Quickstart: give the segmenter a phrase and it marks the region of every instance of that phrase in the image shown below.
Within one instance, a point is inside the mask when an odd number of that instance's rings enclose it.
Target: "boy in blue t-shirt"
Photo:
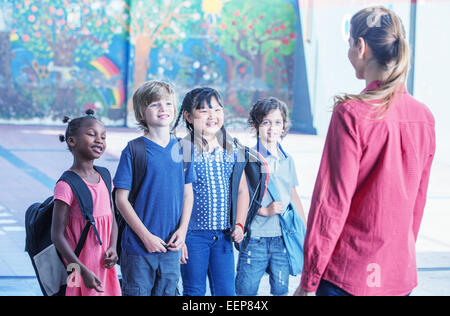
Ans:
[[[132,163],[129,145],[123,150],[114,180],[116,190],[116,204],[127,224],[123,232],[122,241],[121,267],[123,295],[134,296],[147,296],[175,295],[180,275],[180,261],[185,262],[186,253],[185,240],[193,204],[192,182],[197,179],[191,163],[185,171],[183,161],[180,161],[181,148],[177,139],[170,134],[170,126],[175,116],[175,93],[169,84],[157,80],[145,83],[134,92],[133,99],[133,107],[138,124],[144,131],[144,139],[146,148],[147,166],[145,177],[137,195],[134,208],[128,200],[132,184]]]

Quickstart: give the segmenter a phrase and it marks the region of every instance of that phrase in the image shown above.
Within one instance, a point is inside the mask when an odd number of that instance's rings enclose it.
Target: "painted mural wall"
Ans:
[[[127,33],[120,23],[122,16],[122,7],[115,8],[104,1],[80,1],[74,2],[59,0],[27,1],[3,1],[1,8],[2,23],[0,45],[2,52],[0,56],[1,83],[0,88],[0,117],[4,120],[40,121],[47,124],[58,120],[64,115],[80,115],[85,109],[94,108],[98,114],[112,122],[120,122],[124,116],[125,91],[126,77],[123,71],[127,65]]]
[[[93,107],[107,125],[133,125],[132,105],[129,101],[133,91],[144,81],[154,79],[169,81],[174,85],[180,101],[186,91],[205,84],[221,91],[226,107],[227,123],[238,126],[245,124],[249,106],[258,99],[267,96],[275,96],[287,102],[298,118],[297,131],[314,133],[309,98],[309,91],[302,42],[302,33],[298,1],[294,0],[114,0],[28,0],[22,1],[0,0],[0,122],[58,124],[63,115],[79,115],[86,109]]]

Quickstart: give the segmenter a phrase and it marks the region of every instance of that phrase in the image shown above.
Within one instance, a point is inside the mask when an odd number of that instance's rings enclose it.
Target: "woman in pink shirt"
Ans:
[[[425,204],[430,171],[435,149],[434,118],[427,108],[408,94],[405,85],[409,68],[410,53],[402,22],[396,14],[383,7],[371,7],[360,11],[352,17],[348,57],[356,72],[356,78],[366,80],[367,87],[358,95],[347,94],[337,97],[326,140],[322,159],[316,182],[308,219],[304,253],[305,261],[300,285],[295,294],[300,295],[316,294],[321,295],[408,295],[417,285],[417,275],[415,245]]]

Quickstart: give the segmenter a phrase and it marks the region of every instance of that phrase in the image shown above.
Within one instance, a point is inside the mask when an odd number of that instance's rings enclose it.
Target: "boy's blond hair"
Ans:
[[[177,114],[176,101],[176,97],[175,92],[172,86],[168,83],[160,81],[154,80],[145,82],[135,91],[132,98],[133,102],[133,107],[135,115],[136,120],[140,128],[146,133],[148,132],[148,128],[147,123],[145,119],[145,113],[147,106],[154,102],[160,101],[165,98],[173,98],[174,114],[175,118]]]

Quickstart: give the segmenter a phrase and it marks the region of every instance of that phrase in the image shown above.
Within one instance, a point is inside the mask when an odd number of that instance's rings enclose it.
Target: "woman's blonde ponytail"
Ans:
[[[403,25],[399,17],[393,11],[381,6],[362,9],[352,17],[351,24],[351,32],[350,36],[356,41],[360,37],[364,39],[370,47],[378,65],[391,72],[387,79],[376,89],[366,91],[361,94],[348,94],[334,97],[335,108],[342,103],[353,100],[368,102],[376,108],[379,117],[381,117],[389,110],[391,103],[397,92],[406,82],[410,66],[410,53]]]

